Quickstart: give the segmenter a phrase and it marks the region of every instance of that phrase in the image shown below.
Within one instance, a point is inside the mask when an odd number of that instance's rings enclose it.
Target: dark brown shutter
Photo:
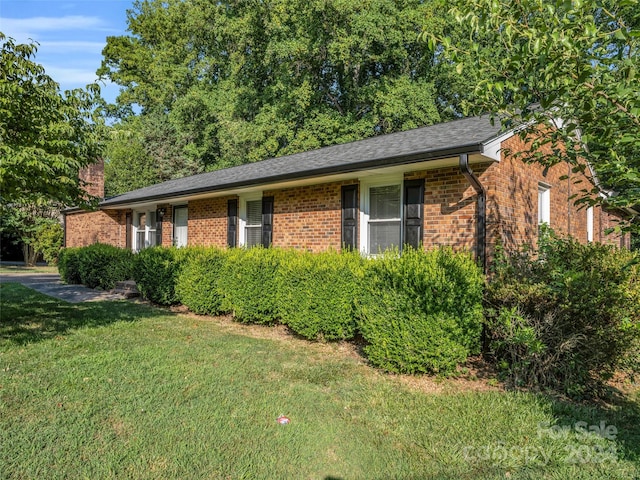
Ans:
[[[125,242],[125,248],[131,250],[132,248],[132,213],[128,211],[125,215],[125,233],[126,237]]]
[[[342,232],[341,241],[343,249],[352,250],[357,248],[356,244],[357,240],[358,212],[358,185],[350,185],[342,186],[341,196],[342,216]]]
[[[227,245],[232,248],[237,246],[237,236],[238,214],[238,199],[228,199],[228,216]]]
[[[420,180],[410,180],[404,182],[404,204],[403,208],[404,236],[403,244],[412,246],[414,248],[419,248],[422,242],[424,218],[423,212],[424,194],[424,179]]]
[[[157,210],[156,211],[156,234],[155,245],[160,246],[162,246],[162,234],[163,220],[163,216],[160,215],[160,209],[159,209]]]
[[[273,218],[274,210],[274,197],[263,197],[262,202],[262,245],[266,248],[270,247],[272,243]]]

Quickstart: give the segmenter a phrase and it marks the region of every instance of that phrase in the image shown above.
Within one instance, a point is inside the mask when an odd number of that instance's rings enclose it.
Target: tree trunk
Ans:
[[[24,243],[22,247],[23,254],[24,260],[26,266],[35,266],[37,261],[38,253],[33,247],[34,246]]]

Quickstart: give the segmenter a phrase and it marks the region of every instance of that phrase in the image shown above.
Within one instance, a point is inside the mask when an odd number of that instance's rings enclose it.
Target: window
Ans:
[[[274,207],[274,197],[263,197],[258,199],[254,198],[240,198],[239,238],[239,245],[249,247],[261,245],[268,248],[272,242],[273,217]]]
[[[424,179],[409,180],[403,181],[402,177],[391,176],[373,183],[360,184],[360,251],[369,254],[377,254],[391,248],[400,248],[407,244],[415,248],[420,248],[423,239],[424,225]]]
[[[188,243],[188,207],[183,205],[174,207],[173,212],[173,244],[177,247],[186,247]]]
[[[550,224],[550,186],[540,183],[538,187],[538,225],[546,224]]]
[[[251,247],[261,245],[262,241],[262,200],[246,201],[245,243],[246,247]]]
[[[136,212],[134,219],[134,250],[139,251],[145,248],[155,246],[157,240],[156,236],[157,220],[156,211],[146,211],[144,212]]]
[[[369,188],[369,209],[368,232],[368,244],[367,251],[374,254],[382,252],[390,248],[401,246],[401,188],[399,184],[395,185],[379,186],[373,186]]]
[[[593,206],[589,206],[586,211],[587,217],[587,241],[589,242],[593,242],[594,240],[594,215]]]

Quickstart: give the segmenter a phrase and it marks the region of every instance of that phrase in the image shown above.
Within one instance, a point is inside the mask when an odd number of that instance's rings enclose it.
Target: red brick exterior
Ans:
[[[510,251],[527,244],[536,246],[538,232],[538,185],[542,182],[550,188],[550,225],[558,233],[571,235],[583,242],[587,242],[587,210],[574,205],[573,196],[589,186],[589,181],[582,173],[574,174],[565,163],[548,168],[503,154],[501,161],[472,165],[473,171],[485,188],[487,196],[487,249],[490,258],[498,243]],[[316,252],[332,248],[341,249],[341,186],[359,183],[353,180],[262,191],[263,196],[274,196],[273,246],[302,249]],[[425,179],[423,244],[427,249],[446,244],[460,250],[476,250],[477,194],[457,166],[431,170],[406,171],[404,180]],[[66,216],[66,246],[80,246],[100,242],[126,247],[126,211],[109,210],[87,213],[73,213]],[[227,200],[239,198],[235,195],[188,201],[188,245],[196,245],[226,247],[227,243]],[[629,247],[630,236],[604,235],[605,229],[616,226],[617,215],[594,206],[593,225],[594,241]],[[157,209],[164,209],[162,220],[162,246],[173,245],[173,204],[158,204]],[[85,178],[94,184],[93,195],[103,192],[97,185],[103,182],[101,162],[84,171]],[[517,135],[503,141],[502,150],[522,151],[527,147]]]
[[[188,245],[212,246],[225,247],[227,244],[227,210],[228,200],[238,198],[235,196],[226,196],[209,199],[190,201],[188,204]]]
[[[105,210],[103,211],[70,213],[65,216],[65,246],[70,247],[75,247],[86,246],[95,243],[105,243],[124,248],[126,245],[126,233],[125,210]]]
[[[95,163],[90,165],[80,170],[79,175],[81,181],[85,182],[84,189],[91,195],[103,199],[104,197],[104,161],[100,159]]]
[[[461,172],[458,167],[450,167],[440,169],[409,173],[404,176],[404,180],[425,179],[424,218],[423,245],[427,250],[439,246],[451,246],[457,250],[473,250],[477,247],[476,242],[476,223],[477,199],[476,192]],[[487,165],[473,167],[474,172],[482,182]]]
[[[538,185],[542,183],[549,186],[550,200],[550,226],[560,235],[571,235],[583,243],[587,243],[587,208],[576,206],[573,196],[580,193],[582,189],[590,189],[590,181],[583,173],[572,173],[569,164],[560,164],[547,168],[537,163],[526,163],[519,158],[503,154],[500,162],[492,164],[479,176],[487,191],[487,243],[489,252],[493,251],[497,243],[502,244],[506,250],[513,250],[525,245],[536,245],[538,233]],[[594,241],[618,245],[628,241],[628,236],[605,235],[604,230],[616,223],[617,216],[603,212],[598,205],[594,210]],[[503,150],[524,151],[527,147],[519,136],[515,135],[503,142]]]
[[[354,181],[329,183],[278,190],[265,191],[263,196],[274,196],[273,246],[279,247],[302,249],[315,252],[331,249],[339,250],[341,246],[341,185],[358,183]]]

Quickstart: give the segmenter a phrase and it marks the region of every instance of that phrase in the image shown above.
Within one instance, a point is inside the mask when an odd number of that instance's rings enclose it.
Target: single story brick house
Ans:
[[[485,116],[464,119],[371,138],[168,181],[103,200],[97,211],[67,210],[65,217],[65,245],[71,247],[101,242],[137,251],[148,246],[213,245],[223,247],[262,245],[320,251],[327,249],[355,248],[366,254],[374,254],[390,246],[412,245],[427,248],[443,245],[474,251],[482,263],[491,257],[498,242],[508,249],[536,243],[540,223],[546,222],[559,233],[571,235],[583,242],[598,241],[629,247],[629,235],[605,235],[605,229],[614,226],[621,217],[598,206],[578,209],[571,198],[590,180],[562,164],[547,168],[505,155],[505,151],[524,151],[526,146],[514,131],[503,132]],[[84,173],[95,195],[104,191],[99,166]]]

